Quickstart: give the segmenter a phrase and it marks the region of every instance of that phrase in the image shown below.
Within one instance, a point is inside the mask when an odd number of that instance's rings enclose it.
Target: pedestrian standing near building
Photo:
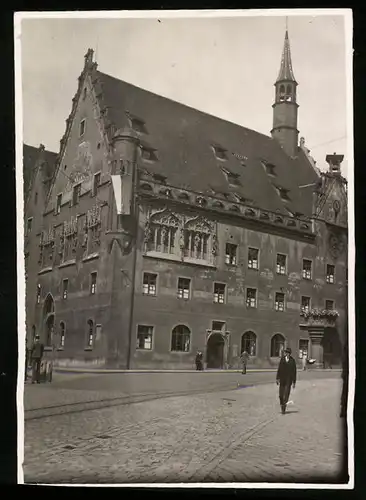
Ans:
[[[44,351],[44,345],[40,342],[40,338],[39,335],[36,335],[34,344],[33,345],[31,352],[32,368],[32,384],[35,382],[40,383],[40,368],[43,355]]]
[[[203,355],[201,351],[199,350],[198,349],[195,360],[196,366],[196,370],[198,371],[202,371],[203,369]]]
[[[291,355],[291,348],[285,348],[284,355],[281,359],[278,368],[276,378],[276,382],[279,387],[279,396],[282,414],[285,414],[286,408],[291,390],[291,384],[293,388],[295,388],[296,382],[296,378],[297,372],[296,363],[294,359]]]
[[[249,355],[247,351],[245,350],[244,350],[241,355],[240,360],[241,358],[242,368],[242,374],[246,374],[247,364],[249,359]]]
[[[305,350],[302,355],[302,367],[303,371],[306,371],[307,367],[307,353]]]

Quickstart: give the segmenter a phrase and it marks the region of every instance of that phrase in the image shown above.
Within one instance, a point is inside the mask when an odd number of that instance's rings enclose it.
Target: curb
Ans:
[[[219,373],[224,374],[237,373],[241,374],[241,370],[206,370],[202,371],[192,370],[162,370],[155,369],[145,370],[139,369],[141,370],[105,369],[69,368],[65,367],[54,367],[53,370],[54,372],[63,373],[74,373],[97,374],[137,373],[189,373],[206,374]],[[277,368],[269,368],[267,369],[248,369],[246,374],[253,373],[272,373],[277,371]],[[339,372],[342,370],[337,368],[331,369],[323,369],[312,369],[307,371],[326,372]]]

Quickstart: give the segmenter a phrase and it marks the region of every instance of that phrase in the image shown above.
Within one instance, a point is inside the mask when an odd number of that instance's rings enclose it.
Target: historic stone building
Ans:
[[[320,363],[325,356],[338,364],[347,329],[347,194],[340,167],[343,155],[327,155],[328,171],[321,174],[297,130],[297,85],[292,68],[289,41],[286,33],[280,70],[275,86],[271,137],[204,113],[119,80],[99,71],[89,49],[57,156],[41,147],[34,157],[35,164],[27,192],[25,210],[27,286],[27,336],[39,332],[56,364],[66,365],[132,368],[193,368],[196,349],[204,350],[207,367],[237,367],[241,350],[248,350],[252,366],[275,365],[284,346],[289,345],[297,358],[305,350]]]

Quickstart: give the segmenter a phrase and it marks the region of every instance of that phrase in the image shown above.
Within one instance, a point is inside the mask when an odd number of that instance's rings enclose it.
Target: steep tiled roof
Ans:
[[[27,193],[29,188],[32,176],[33,171],[36,165],[37,160],[39,155],[39,149],[32,146],[26,145],[28,144],[23,144],[23,173],[24,193]]]
[[[55,169],[55,165],[57,154],[53,152],[43,149],[42,152],[40,147],[34,147],[23,143],[23,168],[24,190],[25,196],[31,187],[32,182],[36,171],[36,167],[41,157],[45,165],[44,174],[45,179],[53,176]]]
[[[152,172],[164,175],[168,184],[203,193],[227,193],[234,191],[263,209],[286,213],[286,207],[294,213],[311,214],[312,196],[313,188],[298,189],[299,186],[314,183],[319,178],[300,147],[297,159],[289,158],[275,139],[257,132],[210,115],[140,88],[97,71],[97,77],[101,85],[104,103],[108,109],[108,117],[117,129],[129,126],[128,114],[144,122],[147,133],[141,135],[145,145],[155,149],[157,160],[151,163],[140,158],[140,165]],[[240,185],[230,186],[222,167],[236,176]],[[274,185],[288,191],[289,201],[284,203]],[[224,150],[227,159],[223,161],[215,156],[215,146]],[[273,164],[275,177],[268,174],[261,160]]]

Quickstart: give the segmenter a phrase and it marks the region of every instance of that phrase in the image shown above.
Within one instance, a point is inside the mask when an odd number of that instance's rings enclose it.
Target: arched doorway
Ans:
[[[207,368],[219,368],[219,369],[223,368],[224,360],[224,351],[225,341],[223,336],[219,333],[214,333],[210,335],[207,344]]]
[[[323,354],[323,359],[325,367],[331,367],[334,365],[340,365],[342,356],[342,345],[340,340],[338,331],[336,327],[328,327],[324,329],[324,335],[322,340]]]
[[[44,340],[46,346],[52,346],[53,341],[54,329],[55,316],[54,311],[55,311],[54,306],[54,301],[52,295],[49,293],[45,300],[43,312],[44,330]]]

